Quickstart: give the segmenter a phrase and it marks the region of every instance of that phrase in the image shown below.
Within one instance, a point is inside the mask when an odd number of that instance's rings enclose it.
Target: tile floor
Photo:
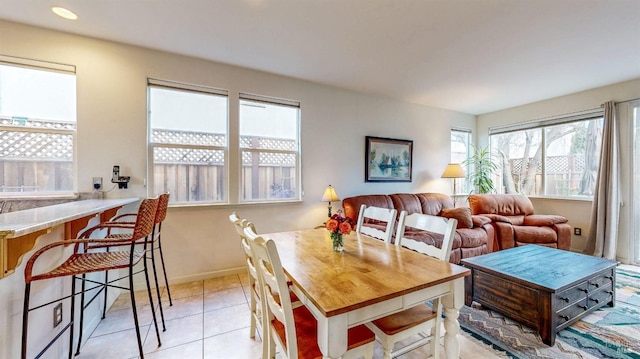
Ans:
[[[155,359],[164,358],[205,359],[255,359],[261,356],[261,340],[257,334],[255,340],[249,337],[250,314],[248,303],[248,283],[246,275],[233,275],[171,286],[173,306],[168,306],[168,299],[164,296],[163,303],[167,331],[161,332],[162,346],[158,347],[152,324],[150,307],[145,292],[136,293],[139,310],[139,316],[144,343],[145,358]],[[138,358],[138,351],[130,306],[128,293],[124,293],[116,301],[105,318],[91,335],[82,348],[78,359],[109,359]],[[459,337],[461,348],[461,359],[492,358],[504,358],[500,354],[462,333]],[[428,357],[428,344],[398,358],[405,359],[415,359]],[[376,342],[374,358],[382,358],[382,347]]]

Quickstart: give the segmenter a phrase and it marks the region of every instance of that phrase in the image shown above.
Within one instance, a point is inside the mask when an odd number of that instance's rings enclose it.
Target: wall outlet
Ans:
[[[574,235],[581,236],[581,228],[576,227],[575,229],[574,227]]]
[[[102,177],[93,177],[93,186],[94,190],[101,190],[102,188],[103,182]]]
[[[54,328],[58,326],[62,321],[62,316],[63,318],[62,311],[62,303],[58,303],[53,309],[53,326]]]

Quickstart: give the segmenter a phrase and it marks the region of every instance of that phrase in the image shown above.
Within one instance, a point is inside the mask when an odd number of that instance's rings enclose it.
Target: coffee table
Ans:
[[[545,344],[553,347],[557,333],[589,313],[605,305],[615,306],[615,286],[617,262],[576,253],[537,245],[526,245],[462,260],[461,264],[471,269],[471,276],[465,277],[465,304],[470,307],[473,301],[537,330]]]

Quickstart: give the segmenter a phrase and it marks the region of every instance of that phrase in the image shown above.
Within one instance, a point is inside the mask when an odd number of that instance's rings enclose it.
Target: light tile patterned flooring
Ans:
[[[136,292],[138,312],[144,344],[145,358],[156,359],[164,358],[205,359],[255,359],[261,356],[261,341],[258,334],[254,340],[249,337],[250,314],[248,301],[249,295],[247,275],[232,275],[171,286],[173,306],[168,306],[168,300],[163,293],[163,308],[165,313],[166,331],[161,333],[162,345],[158,348],[146,291]],[[123,293],[116,301],[107,314],[83,346],[77,359],[108,359],[139,358],[128,293]],[[492,358],[504,358],[481,343],[462,333],[459,337],[461,348],[461,359]],[[428,345],[416,349],[400,357],[402,359],[415,359],[428,357]],[[382,358],[382,347],[376,342],[374,358]]]

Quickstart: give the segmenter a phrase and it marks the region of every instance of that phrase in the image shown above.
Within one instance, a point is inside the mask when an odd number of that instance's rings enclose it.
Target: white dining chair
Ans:
[[[251,233],[256,233],[255,226],[249,221],[245,219],[240,219],[237,213],[233,212],[229,217],[230,222],[234,224],[235,229],[240,238],[241,247],[244,253],[247,267],[249,285],[250,289],[250,309],[251,313],[250,324],[250,338],[255,338],[256,328],[261,335],[263,342],[263,357],[267,356],[266,337],[262,324],[262,310],[261,295],[258,283],[258,275],[248,238],[246,236],[245,229],[250,228]],[[301,301],[293,291],[289,291],[290,300],[294,308],[302,305]],[[290,288],[291,282],[287,280],[287,287]]]
[[[397,211],[396,209],[390,209],[372,206],[367,206],[363,204],[360,209],[356,226],[356,233],[362,233],[383,240],[389,244],[393,235],[393,231],[395,223]],[[376,226],[366,225],[367,220],[379,225]],[[385,227],[384,231],[380,229],[383,225]],[[385,222],[384,225],[380,222]]]
[[[245,260],[247,268],[250,293],[250,309],[251,313],[250,326],[250,337],[255,339],[256,327],[261,334],[262,332],[260,309],[261,305],[257,285],[257,274],[252,257],[252,253],[248,242],[245,236],[244,229],[248,226],[253,227],[253,224],[244,219],[240,219],[236,212],[233,212],[229,217],[230,222],[233,224],[236,231],[240,238],[241,247],[245,256]],[[254,227],[252,231],[256,231]]]
[[[280,295],[288,291],[287,281],[274,240],[256,235],[252,228],[246,227],[245,233],[250,245],[258,274],[258,282],[261,293],[263,310],[262,325],[269,341],[268,350],[268,355],[262,358],[275,358],[276,348],[283,358],[293,359],[322,358],[322,354],[317,343],[317,322],[312,313],[304,306],[294,308],[288,295]],[[374,333],[364,325],[359,325],[348,330],[347,351],[343,358],[358,358],[363,357],[367,359],[373,358]]]
[[[422,304],[388,316],[375,320],[367,325],[376,335],[382,344],[384,351],[383,359],[390,359],[408,352],[429,342],[431,351],[431,357],[439,359],[439,340],[441,331],[442,315],[442,308],[440,304],[440,298],[435,298],[432,302],[432,307]],[[407,215],[407,211],[401,211],[395,241],[395,245],[405,247],[424,254],[447,262],[450,256],[457,223],[457,220],[417,213]],[[410,238],[405,237],[405,230],[408,227],[426,231],[443,237],[441,248]],[[418,334],[421,338],[394,351],[395,344]]]

